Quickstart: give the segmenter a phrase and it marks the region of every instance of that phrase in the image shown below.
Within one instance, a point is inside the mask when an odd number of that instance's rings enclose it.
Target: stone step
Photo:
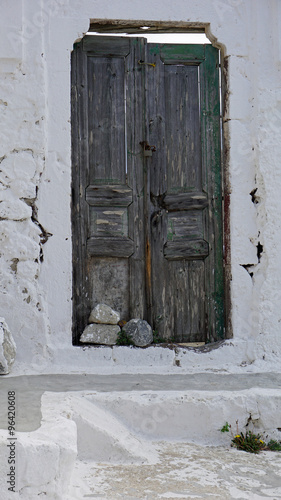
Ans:
[[[77,463],[132,464],[156,464],[159,456],[155,443],[160,442],[179,444],[187,443],[197,446],[223,446],[229,450],[231,435],[219,432],[225,422],[229,422],[235,434],[237,419],[240,431],[247,429],[264,434],[267,439],[281,439],[281,377],[276,374],[227,375],[202,373],[191,375],[122,375],[108,376],[86,375],[53,375],[2,378],[1,407],[5,407],[6,401],[2,400],[8,389],[16,392],[17,418],[16,432],[17,464],[17,492],[13,498],[29,499],[44,493],[49,498],[63,500],[73,471]],[[7,491],[7,448],[8,436],[6,415],[2,416],[0,438],[0,483],[1,491]]]

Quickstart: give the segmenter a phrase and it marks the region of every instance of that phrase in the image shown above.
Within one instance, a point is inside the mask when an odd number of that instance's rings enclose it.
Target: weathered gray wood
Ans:
[[[130,317],[130,309],[129,304],[130,300],[129,287],[129,259],[127,258],[93,257],[90,262],[89,269],[89,278],[91,289],[94,289],[94,294],[92,306],[94,307],[100,303],[104,303],[110,305],[112,308],[120,313],[121,320],[129,321]]]
[[[141,215],[143,208],[137,208],[138,202],[142,203],[138,189],[142,190],[140,174],[135,172],[135,168],[141,173],[140,163],[143,159],[132,156],[133,162],[127,166],[127,131],[128,125],[133,128],[134,138],[130,145],[132,153],[140,148],[139,143],[142,137],[136,134],[134,128],[141,133],[134,115],[142,116],[142,100],[138,101],[140,94],[142,73],[134,73],[134,68],[141,56],[133,40],[107,37],[87,37],[74,50],[72,69],[73,91],[73,103],[72,126],[73,136],[73,197],[74,299],[73,310],[74,340],[76,344],[87,322],[90,310],[97,302],[107,300],[109,305],[119,310],[123,319],[129,320],[134,311],[135,306],[130,308],[129,280],[134,284],[135,292],[132,296],[137,304],[137,293],[140,298],[138,311],[144,312],[144,297],[141,293],[141,281],[136,280],[137,273],[129,271],[129,258],[134,252],[134,243],[131,239],[135,237],[138,247],[136,254],[143,254],[143,249],[139,243],[142,224]],[[128,178],[135,189],[134,202],[128,213],[123,209],[133,202],[132,188],[128,187]],[[103,278],[108,272],[113,279],[107,282]],[[120,233],[127,235],[129,231],[132,238],[120,238]],[[139,84],[133,88],[130,82],[139,79]],[[103,207],[106,219],[98,218]],[[139,269],[140,256],[135,261],[135,269]],[[117,209],[123,212],[118,223]],[[105,237],[107,225],[111,238]],[[114,232],[115,224],[119,225],[117,233]],[[115,296],[122,296],[122,300],[116,301]],[[135,215],[139,213],[139,223]],[[103,294],[99,293],[104,286]],[[108,222],[100,224],[101,220]],[[120,273],[115,272],[119,268]]]
[[[223,314],[221,288],[222,265],[221,240],[221,183],[219,160],[220,139],[219,135],[218,53],[214,47],[146,44],[143,39],[123,39],[111,37],[93,37],[83,42],[84,54],[72,72],[80,72],[77,81],[81,87],[80,98],[72,97],[77,103],[73,108],[74,134],[73,146],[74,184],[74,277],[75,307],[82,313],[74,312],[74,322],[78,317],[76,332],[87,319],[89,304],[94,306],[103,294],[110,305],[121,312],[122,318],[140,317],[148,320],[161,335],[184,342],[214,340],[221,336]],[[124,296],[120,308],[113,304],[115,293],[120,287]],[[155,149],[150,157],[145,157],[141,144],[144,140]],[[75,59],[81,56],[81,43]],[[123,270],[118,278],[118,268]]]
[[[132,189],[125,185],[105,185],[101,186],[91,185],[86,188],[86,200],[89,205],[94,206],[128,206],[132,202],[133,198]]]
[[[208,332],[206,321],[206,309],[207,311],[206,297],[208,298],[206,286],[202,288],[202,283],[204,283],[206,265],[206,261],[198,260],[191,261],[186,261],[188,265],[188,270],[189,288],[193,290],[193,304],[191,304],[189,317],[190,329],[190,335],[183,335],[183,341],[190,339],[191,342],[206,341]]]
[[[165,146],[169,165],[168,172],[168,191],[174,190],[201,189],[201,149],[199,115],[198,76],[198,68],[195,66],[179,66],[174,64],[172,65],[165,65],[164,79],[165,105],[165,118],[166,124],[169,128],[169,134],[167,132]]]
[[[88,228],[88,207],[84,197],[84,193],[80,191],[79,186],[87,186],[89,182],[87,164],[88,166],[88,136],[87,131],[88,119],[87,112],[88,108],[87,103],[88,98],[87,87],[87,57],[82,48],[82,43],[76,45],[75,49],[72,54],[71,76],[72,82],[72,93],[71,98],[72,108],[71,112],[72,124],[72,227],[73,235],[72,239],[73,249],[73,343],[78,344],[81,332],[85,329],[91,308],[91,292],[88,279],[86,243]]]
[[[83,50],[88,52],[92,55],[96,55],[100,56],[104,55],[109,57],[118,56],[128,56],[130,49],[130,40],[125,37],[119,37],[116,44],[116,37],[112,36],[98,36],[88,35],[83,38]]]
[[[201,239],[203,238],[203,219],[201,210],[193,210],[191,211],[171,212],[168,213],[168,217],[167,240],[173,241],[171,240]]]
[[[113,257],[128,258],[133,254],[134,250],[134,242],[128,238],[100,237],[90,237],[87,241],[87,249],[89,254],[92,256],[106,257],[104,256]]]
[[[149,144],[155,146],[156,151],[152,153],[152,157],[146,160],[150,184],[150,196],[146,197],[149,204],[148,211],[150,215],[150,230],[151,234],[150,238],[151,272],[151,312],[149,320],[152,321],[152,326],[158,333],[164,337],[171,337],[173,330],[173,319],[170,315],[172,288],[166,286],[169,281],[167,262],[163,255],[163,247],[166,241],[167,229],[167,215],[162,205],[163,194],[167,192],[168,187],[167,182],[167,168],[166,135],[170,126],[166,121],[164,93],[164,65],[160,58],[160,54],[159,45],[153,44],[149,44],[147,48],[147,61],[155,66],[146,65],[146,106],[147,140]]]
[[[127,175],[127,184],[133,189],[133,203],[128,207],[129,219],[129,226],[128,228],[129,236],[134,242],[135,246],[134,253],[129,259],[130,271],[130,286],[129,290],[130,300],[130,318],[136,318],[147,319],[147,307],[145,293],[145,263],[144,204],[144,167],[143,148],[139,143],[146,139],[144,123],[144,74],[146,66],[137,64],[139,60],[144,60],[145,56],[145,41],[141,38],[136,39],[130,38],[130,54],[126,60],[126,64],[127,78],[126,82],[127,130],[127,160],[128,164]]]
[[[98,22],[91,22],[88,32],[109,33],[133,33],[142,32],[142,28],[144,25],[149,27],[149,33],[165,33],[169,32],[174,33],[193,33],[191,32],[200,33],[198,32],[204,33],[205,29],[203,23],[200,27],[198,23],[191,24],[183,21],[176,22],[164,21],[160,23],[154,21],[140,20],[131,20],[125,21],[118,19],[102,19],[104,20],[99,19]]]
[[[103,57],[90,55],[88,58],[88,93],[89,97],[88,106],[89,161],[90,177],[91,184],[99,182],[105,184],[126,184],[126,117],[124,97],[125,83],[125,59],[120,57]]]
[[[128,236],[128,215],[127,208],[121,207],[112,207],[91,207],[90,212],[90,228],[89,233],[91,236],[104,237],[112,237],[116,236],[119,237]]]
[[[169,241],[165,243],[164,250],[164,255],[166,259],[171,260],[189,259],[190,260],[202,259],[207,257],[209,253],[209,247],[208,243],[204,240],[180,240],[178,241]]]
[[[170,193],[165,195],[161,204],[163,207],[170,211],[180,210],[184,210],[203,209],[208,206],[208,198],[206,194],[201,192],[185,192],[181,193],[174,194]]]
[[[148,143],[156,147],[149,165],[151,176],[151,212],[153,299],[152,304],[154,321],[153,326],[165,338],[173,337],[178,341],[185,339],[197,340],[204,337],[204,314],[205,304],[204,299],[200,309],[196,305],[199,287],[204,290],[204,273],[199,275],[200,286],[190,287],[189,266],[193,259],[204,259],[208,253],[208,243],[203,241],[204,233],[202,211],[208,204],[207,194],[202,191],[202,181],[198,81],[198,61],[192,66],[178,66],[177,58],[183,57],[182,48],[167,46],[167,58],[165,54],[165,48],[153,44],[148,46],[149,62],[154,63],[155,67],[147,67],[148,81],[147,101],[149,129]],[[197,325],[196,336],[193,330],[191,307],[197,311]],[[171,54],[176,57],[171,61]],[[184,59],[190,61],[188,56]]]

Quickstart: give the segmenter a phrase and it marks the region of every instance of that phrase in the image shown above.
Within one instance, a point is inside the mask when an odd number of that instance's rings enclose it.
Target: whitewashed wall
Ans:
[[[230,371],[280,370],[281,348],[281,138],[281,4],[278,0],[123,0],[13,0],[2,4],[0,20],[0,245],[0,315],[6,318],[17,344],[17,358],[13,373],[75,371],[111,372],[118,371],[177,371],[226,370]],[[229,64],[228,79],[229,103],[226,118],[229,152],[231,256],[231,291],[233,338],[211,353],[175,352],[157,347],[144,350],[125,348],[78,348],[71,345],[71,312],[72,278],[70,193],[71,173],[70,108],[70,56],[73,45],[88,30],[90,19],[121,19],[209,23],[208,34],[223,47]],[[264,250],[258,260],[257,245]],[[254,204],[249,193],[256,189]]]

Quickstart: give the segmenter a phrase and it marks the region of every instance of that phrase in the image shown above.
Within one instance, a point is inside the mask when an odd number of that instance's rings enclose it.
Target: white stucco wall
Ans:
[[[13,0],[2,5],[0,21],[0,244],[0,314],[5,317],[17,344],[17,357],[13,373],[73,371],[113,372],[118,371],[180,371],[225,370],[229,371],[280,370],[281,366],[281,215],[281,125],[281,3],[277,0],[119,0]],[[177,21],[209,24],[208,32],[223,46],[228,60],[228,80],[229,102],[225,125],[229,140],[230,218],[231,258],[231,293],[233,338],[218,349],[208,353],[176,352],[157,347],[141,350],[126,348],[72,348],[71,328],[72,314],[72,263],[70,201],[71,169],[70,112],[70,56],[73,45],[88,30],[90,19],[105,19]],[[264,248],[259,263],[257,252],[258,243]],[[250,194],[255,188],[256,203],[252,202]],[[252,277],[243,266],[251,266]]]

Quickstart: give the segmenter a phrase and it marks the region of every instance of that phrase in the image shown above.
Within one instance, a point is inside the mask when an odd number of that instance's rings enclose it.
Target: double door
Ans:
[[[147,320],[159,336],[181,342],[213,341],[223,337],[224,320],[223,300],[222,213],[220,143],[219,59],[217,49],[209,45],[192,45],[150,44],[141,38],[88,35],[74,47],[72,61],[73,233],[73,281],[74,341],[78,342],[92,307],[102,301],[120,312],[122,319],[142,318]]]

